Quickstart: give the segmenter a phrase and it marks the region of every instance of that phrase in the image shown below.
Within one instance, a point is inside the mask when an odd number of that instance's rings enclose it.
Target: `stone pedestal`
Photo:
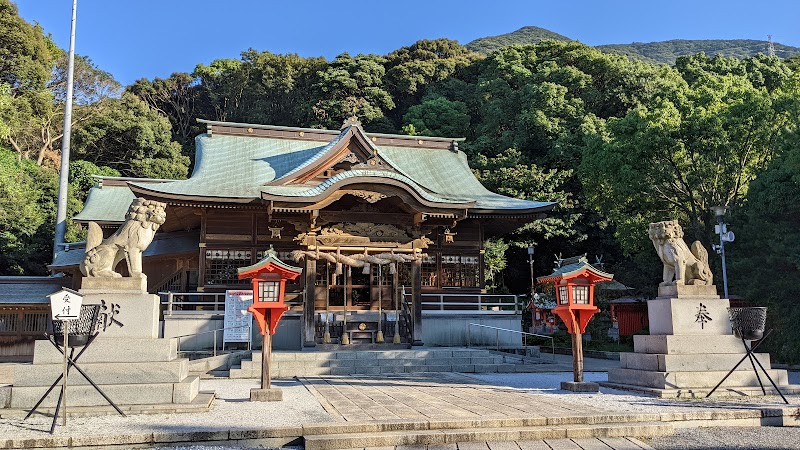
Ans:
[[[77,365],[121,408],[138,405],[191,404],[198,394],[199,377],[189,375],[187,358],[177,358],[177,338],[159,339],[159,297],[139,289],[139,279],[98,279],[84,278],[81,292],[84,296],[83,304],[101,304],[98,330],[100,334],[77,361]],[[49,341],[41,340],[35,342],[33,363],[15,366],[14,385],[4,389],[10,389],[9,401],[0,407],[30,409],[63,372],[63,356]],[[71,368],[68,379],[68,406],[106,406],[107,402],[78,371]],[[55,407],[60,390],[57,386],[42,404],[42,408]],[[76,355],[83,347],[77,347]]]
[[[273,387],[268,389],[254,388],[250,389],[250,401],[258,401],[262,402],[271,401],[282,401],[282,389]]]
[[[729,301],[718,297],[714,286],[684,286],[659,287],[659,298],[648,300],[649,336],[640,335],[634,336],[634,353],[620,353],[620,368],[609,370],[608,383],[600,383],[605,386],[639,391],[663,397],[703,397],[721,381],[725,376],[746,354],[743,342],[732,334],[728,313]],[[744,361],[713,395],[761,395],[762,391],[750,361]],[[769,354],[760,353],[755,355],[783,393],[800,392],[800,386],[789,386],[787,371],[771,369]],[[760,370],[758,371],[767,393],[777,393]]]
[[[561,382],[559,387],[563,390],[569,390],[569,391],[585,393],[599,392],[599,384],[594,382]]]

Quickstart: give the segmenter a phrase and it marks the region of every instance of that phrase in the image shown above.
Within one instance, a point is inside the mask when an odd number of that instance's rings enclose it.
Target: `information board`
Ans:
[[[224,329],[224,342],[250,342],[252,323],[252,314],[246,310],[253,302],[253,290],[227,290],[225,298]]]

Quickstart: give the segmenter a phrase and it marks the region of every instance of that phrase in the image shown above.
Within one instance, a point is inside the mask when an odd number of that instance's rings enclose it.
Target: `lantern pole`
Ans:
[[[261,389],[271,389],[271,337],[269,327],[266,327],[265,333],[263,334],[262,357]]]
[[[574,382],[579,383],[583,383],[583,362],[582,337],[579,322],[575,316],[576,312],[574,312],[572,318],[572,326],[574,331],[572,335],[573,371],[574,378]]]

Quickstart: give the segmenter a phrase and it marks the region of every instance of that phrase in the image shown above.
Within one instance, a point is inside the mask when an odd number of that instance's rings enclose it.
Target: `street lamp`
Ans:
[[[735,236],[733,232],[727,230],[727,225],[723,222],[723,217],[728,207],[726,206],[715,206],[710,208],[717,218],[717,223],[715,226],[715,233],[719,235],[720,239],[719,245],[712,245],[712,247],[717,253],[721,255],[723,281],[724,299],[729,299],[726,266],[726,261],[724,247],[724,242],[734,242]]]

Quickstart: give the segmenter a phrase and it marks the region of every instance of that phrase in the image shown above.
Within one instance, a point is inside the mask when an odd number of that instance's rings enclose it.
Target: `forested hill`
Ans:
[[[702,52],[710,56],[718,54],[729,57],[744,58],[767,52],[768,41],[754,40],[736,39],[738,40],[673,40],[647,43],[615,44],[600,45],[596,48],[606,52],[621,54],[649,62],[673,64],[678,57],[691,55]],[[534,44],[547,39],[562,41],[571,39],[543,28],[529,26],[510,33],[477,39],[465,45],[468,49],[485,54],[500,48],[515,44]],[[800,48],[774,43],[776,56],[784,58],[800,55]]]
[[[532,26],[527,26],[510,33],[476,39],[465,45],[469,50],[486,54],[503,47],[515,44],[534,44],[544,40],[568,41],[572,39],[543,28]]]
[[[761,53],[767,54],[768,42],[760,40],[674,40],[646,43],[616,44],[602,45],[595,47],[601,50],[625,55],[651,62],[673,64],[678,56],[687,56],[702,52],[710,56],[720,54],[727,57],[746,58]],[[785,58],[800,55],[800,48],[774,43],[775,52],[778,57]]]

